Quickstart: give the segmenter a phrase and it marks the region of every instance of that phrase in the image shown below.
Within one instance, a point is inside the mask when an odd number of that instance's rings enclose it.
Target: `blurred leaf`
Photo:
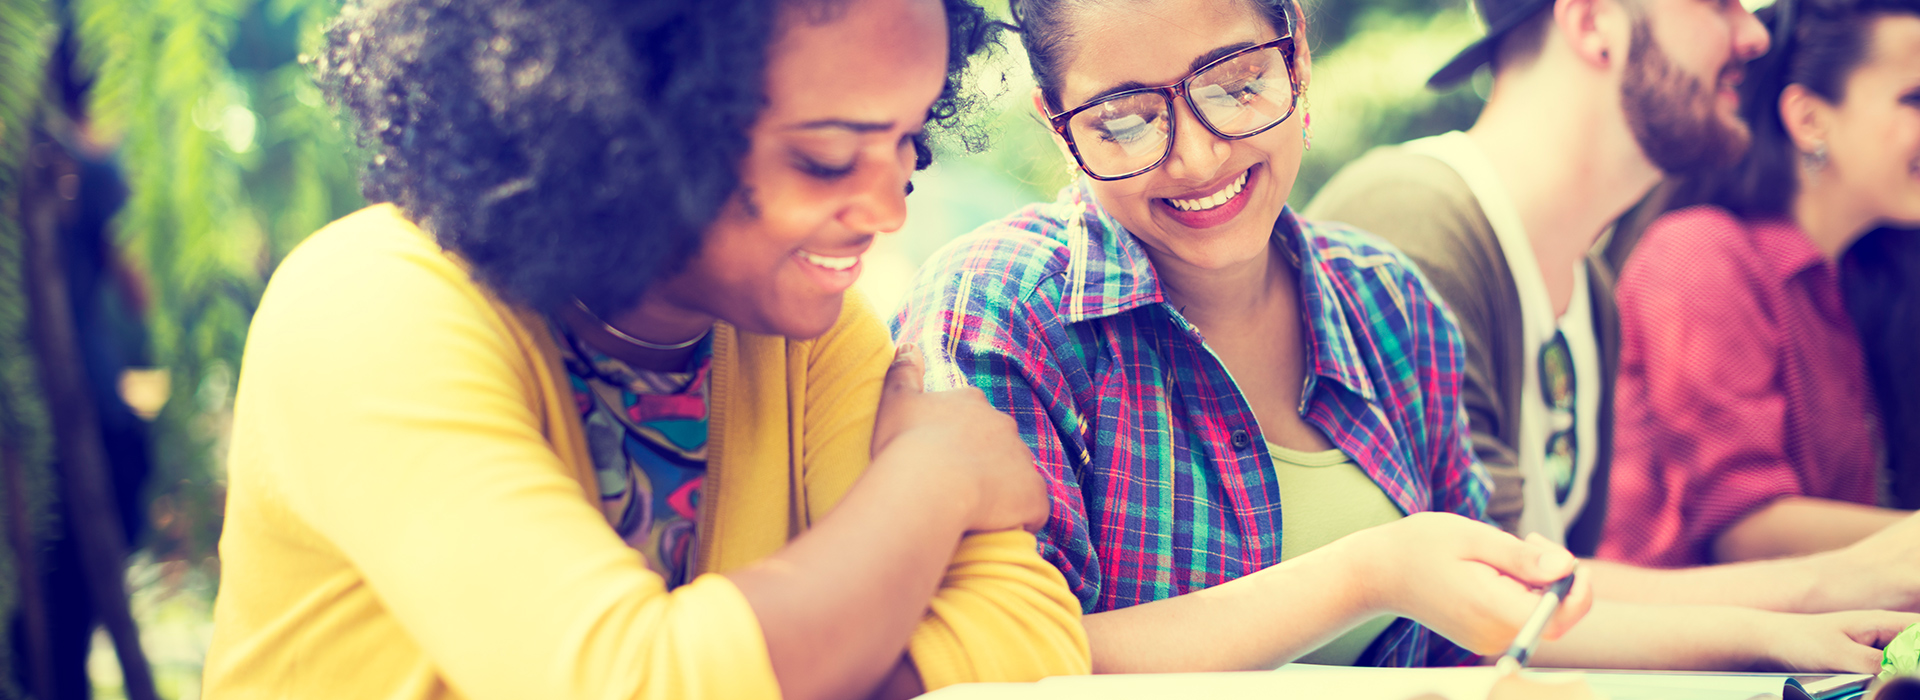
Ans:
[[[247,327],[272,267],[312,230],[362,205],[355,182],[356,153],[297,58],[316,45],[322,24],[338,10],[338,0],[73,0],[83,56],[97,75],[89,106],[98,129],[116,141],[133,197],[116,222],[120,240],[148,276],[156,308],[148,320],[157,361],[171,371],[171,396],[156,422],[154,495],[168,499],[170,517],[148,542],[156,560],[207,561],[213,557],[224,494],[222,441]]]

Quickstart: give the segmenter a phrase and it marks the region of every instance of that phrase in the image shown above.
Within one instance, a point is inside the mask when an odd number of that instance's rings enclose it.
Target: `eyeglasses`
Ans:
[[[1569,344],[1563,332],[1556,331],[1554,338],[1542,347],[1538,359],[1538,376],[1543,400],[1550,413],[1550,431],[1545,450],[1545,470],[1553,479],[1557,503],[1564,504],[1570,494],[1577,461],[1576,379]]]
[[[1139,175],[1160,165],[1170,155],[1175,138],[1174,99],[1183,99],[1204,128],[1221,139],[1235,140],[1255,136],[1287,120],[1297,105],[1300,89],[1294,70],[1295,45],[1290,34],[1232,53],[1208,63],[1174,84],[1132,89],[1105,96],[1065,112],[1047,117],[1052,127],[1066,142],[1084,173],[1097,180],[1117,180]],[[1277,76],[1285,75],[1286,91],[1279,90]]]

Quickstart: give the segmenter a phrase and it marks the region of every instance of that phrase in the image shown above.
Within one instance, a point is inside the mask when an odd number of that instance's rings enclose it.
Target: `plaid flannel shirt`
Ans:
[[[1033,205],[951,243],[922,267],[905,306],[892,322],[897,341],[918,343],[927,359],[929,390],[971,385],[1016,419],[1047,481],[1052,507],[1040,541],[1043,555],[1061,570],[1088,613],[1118,609],[1205,589],[1273,565],[1281,559],[1282,515],[1274,468],[1249,403],[1195,328],[1166,300],[1144,247],[1096,204],[1084,184],[1075,184],[1052,203]],[[1297,266],[1310,353],[1301,415],[1358,464],[1403,512],[1447,511],[1484,521],[1488,486],[1467,442],[1466,420],[1458,398],[1463,350],[1454,321],[1407,257],[1370,235],[1345,226],[1303,222],[1288,208],[1274,227]],[[1407,666],[1467,664],[1473,655],[1410,620],[1400,619],[1381,635],[1360,660],[1367,665]]]

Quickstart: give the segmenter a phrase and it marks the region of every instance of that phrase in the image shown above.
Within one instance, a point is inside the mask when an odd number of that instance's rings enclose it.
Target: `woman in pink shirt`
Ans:
[[[1907,513],[1880,507],[1885,446],[1859,335],[1842,300],[1839,258],[1859,237],[1878,227],[1920,225],[1920,0],[1784,0],[1773,15],[1774,51],[1751,65],[1742,96],[1754,141],[1745,161],[1705,188],[1710,203],[1669,213],[1651,226],[1622,273],[1617,291],[1623,324],[1612,507],[1600,556],[1654,566],[1680,566],[1807,554],[1843,547],[1902,519]],[[1708,99],[1733,100],[1736,76],[1724,76],[1715,95],[1697,83],[1670,85]]]

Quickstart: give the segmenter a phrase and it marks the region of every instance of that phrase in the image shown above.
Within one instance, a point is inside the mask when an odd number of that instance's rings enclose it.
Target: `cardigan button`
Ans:
[[[1250,434],[1245,430],[1234,430],[1231,435],[1231,443],[1234,449],[1239,450],[1245,450],[1251,443]]]

